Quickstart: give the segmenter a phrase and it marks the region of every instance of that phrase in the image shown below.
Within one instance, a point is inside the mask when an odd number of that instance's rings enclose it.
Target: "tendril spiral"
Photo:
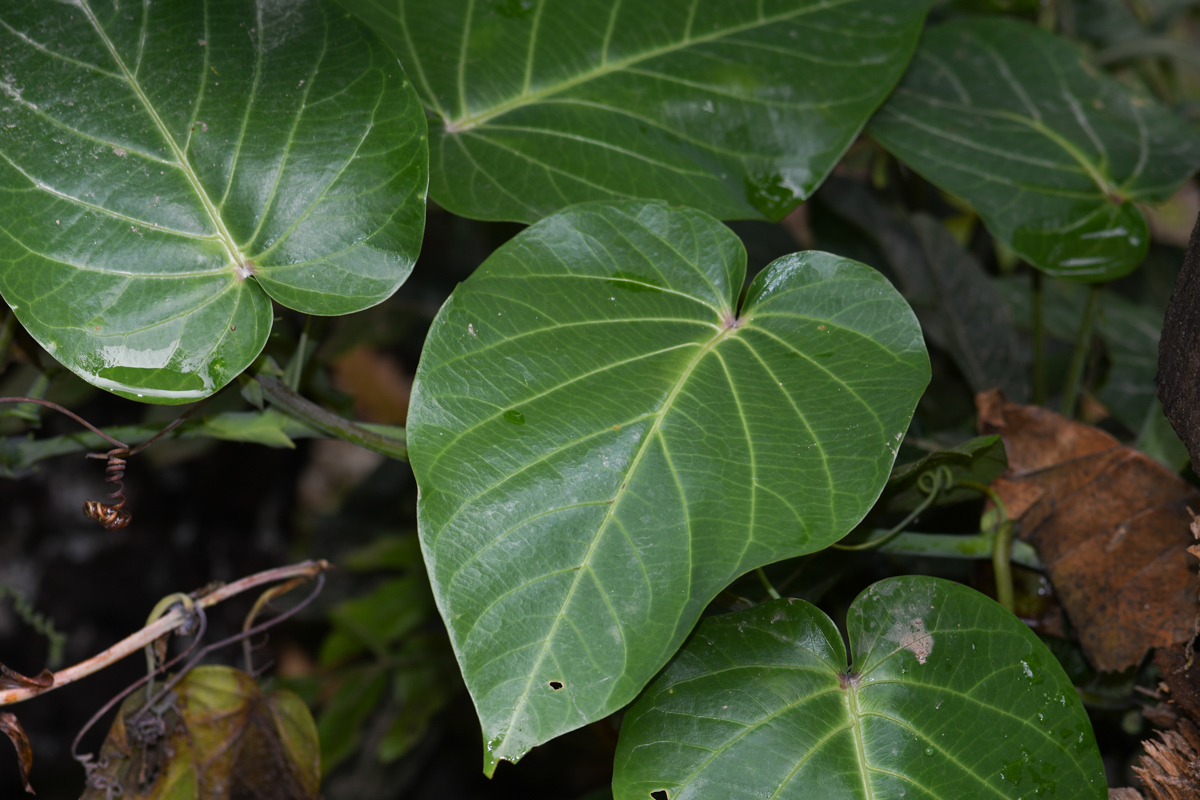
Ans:
[[[105,453],[88,454],[88,457],[106,459],[106,481],[115,484],[115,491],[107,495],[110,502],[91,500],[85,501],[83,509],[84,516],[97,522],[109,531],[116,531],[127,527],[132,519],[132,513],[125,507],[124,484],[123,480],[126,466],[125,456],[129,455],[129,447],[122,446],[113,448]]]

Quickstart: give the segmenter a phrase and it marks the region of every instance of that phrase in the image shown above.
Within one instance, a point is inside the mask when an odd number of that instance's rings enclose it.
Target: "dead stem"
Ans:
[[[0,707],[24,701],[69,684],[100,670],[128,656],[141,651],[145,646],[182,625],[190,622],[190,615],[182,609],[174,609],[154,622],[89,659],[54,673],[54,683],[44,687],[23,687],[0,690]],[[195,606],[207,608],[260,585],[297,578],[312,578],[331,568],[330,564],[322,559],[264,571],[216,588],[195,600]]]

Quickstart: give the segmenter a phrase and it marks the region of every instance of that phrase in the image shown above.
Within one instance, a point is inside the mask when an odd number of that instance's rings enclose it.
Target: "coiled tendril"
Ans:
[[[88,458],[103,458],[107,460],[105,481],[115,484],[115,491],[107,495],[110,502],[91,500],[85,501],[83,509],[84,516],[101,524],[106,530],[113,531],[125,528],[132,521],[132,512],[125,507],[124,484],[123,480],[126,466],[125,456],[130,454],[128,447],[122,445],[111,449],[105,453],[88,453]]]
[[[124,477],[127,458],[141,451],[179,426],[203,406],[203,402],[194,406],[141,444],[133,448],[109,435],[71,411],[58,404],[37,398],[23,397],[0,397],[0,403],[32,403],[56,410],[70,417],[113,446],[106,453],[88,453],[87,458],[101,458],[106,460],[106,482],[115,484],[115,490],[107,495],[109,502],[94,500],[85,501],[83,508],[84,516],[101,524],[106,530],[113,531],[122,529],[129,525],[132,519],[132,512],[126,507],[126,499],[124,495]]]

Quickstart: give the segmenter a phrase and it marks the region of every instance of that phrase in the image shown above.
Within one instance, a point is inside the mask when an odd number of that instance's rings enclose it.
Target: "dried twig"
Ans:
[[[0,707],[18,703],[81,679],[141,650],[150,643],[183,625],[191,623],[191,615],[181,608],[169,612],[151,624],[89,659],[54,673],[54,684],[42,687],[29,686],[0,690]],[[264,571],[219,587],[195,599],[195,606],[206,608],[261,585],[301,577],[313,578],[332,567],[322,559]]]

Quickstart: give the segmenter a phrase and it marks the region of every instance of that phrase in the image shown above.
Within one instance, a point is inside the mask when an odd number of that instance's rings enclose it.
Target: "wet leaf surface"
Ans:
[[[1003,437],[1011,470],[992,485],[1006,504],[1009,515],[1020,522],[1022,538],[1034,545],[1089,660],[1100,670],[1119,670],[1139,663],[1150,648],[1166,646],[1189,638],[1198,610],[1195,571],[1189,567],[1187,548],[1192,542],[1187,507],[1200,508],[1200,493],[1161,464],[1094,427],[1066,419],[1044,408],[1007,403],[997,392],[978,396],[981,430]]]
[[[869,125],[868,131],[892,153],[935,184],[972,205],[992,234],[1029,262],[1052,275],[1091,281],[1109,280],[1128,273],[1137,266],[1148,249],[1149,227],[1134,202],[1164,202],[1200,164],[1200,134],[1176,115],[1098,71],[1077,45],[1022,21],[993,17],[952,22],[927,29],[906,76]]]
[[[733,232],[702,212],[655,203],[581,204],[532,226],[499,249],[456,289],[433,323],[415,380],[409,426],[412,465],[419,486],[418,525],[433,590],[482,722],[489,773],[500,759],[515,760],[537,744],[606,716],[630,701],[679,646],[708,602],[733,579],[755,566],[822,549],[850,532],[881,492],[930,371],[922,335],[910,308],[878,272],[859,263],[817,251],[783,256],[757,275],[738,308],[747,255]]]
[[[0,292],[32,337],[79,376],[109,391],[154,402],[181,403],[210,395],[249,365],[262,349],[272,328],[272,300],[310,314],[346,314],[388,298],[410,273],[422,240],[427,182],[427,131],[418,96],[385,44],[328,0],[273,3],[164,0],[138,5],[82,0],[68,3],[6,3],[0,11],[0,51],[5,55],[0,91]]]
[[[728,218],[764,217],[776,221],[815,190],[905,71],[930,4],[927,0],[771,0],[767,2],[667,0],[639,4],[605,0],[475,2],[471,0],[342,0],[393,47],[412,77],[431,116],[431,195],[441,205],[462,216],[533,222],[575,202],[659,198]]]
[[[1099,800],[1107,796],[1102,761],[1083,705],[1058,661],[1025,625],[990,599],[960,584],[923,575],[886,579],[867,588],[849,608],[846,627],[854,664],[850,665],[841,633],[824,613],[805,601],[786,599],[702,621],[687,644],[625,714],[617,750],[613,785],[615,800],[702,800],[706,798],[802,800],[938,799],[1044,797]]]
[[[130,800],[317,800],[321,773],[316,728],[305,704],[293,693],[279,690],[265,697],[249,674],[226,667],[206,666],[193,669],[172,691],[163,703],[138,717],[145,700],[145,692],[136,692],[124,702],[89,776],[88,788],[80,800],[104,800],[111,792]]]

